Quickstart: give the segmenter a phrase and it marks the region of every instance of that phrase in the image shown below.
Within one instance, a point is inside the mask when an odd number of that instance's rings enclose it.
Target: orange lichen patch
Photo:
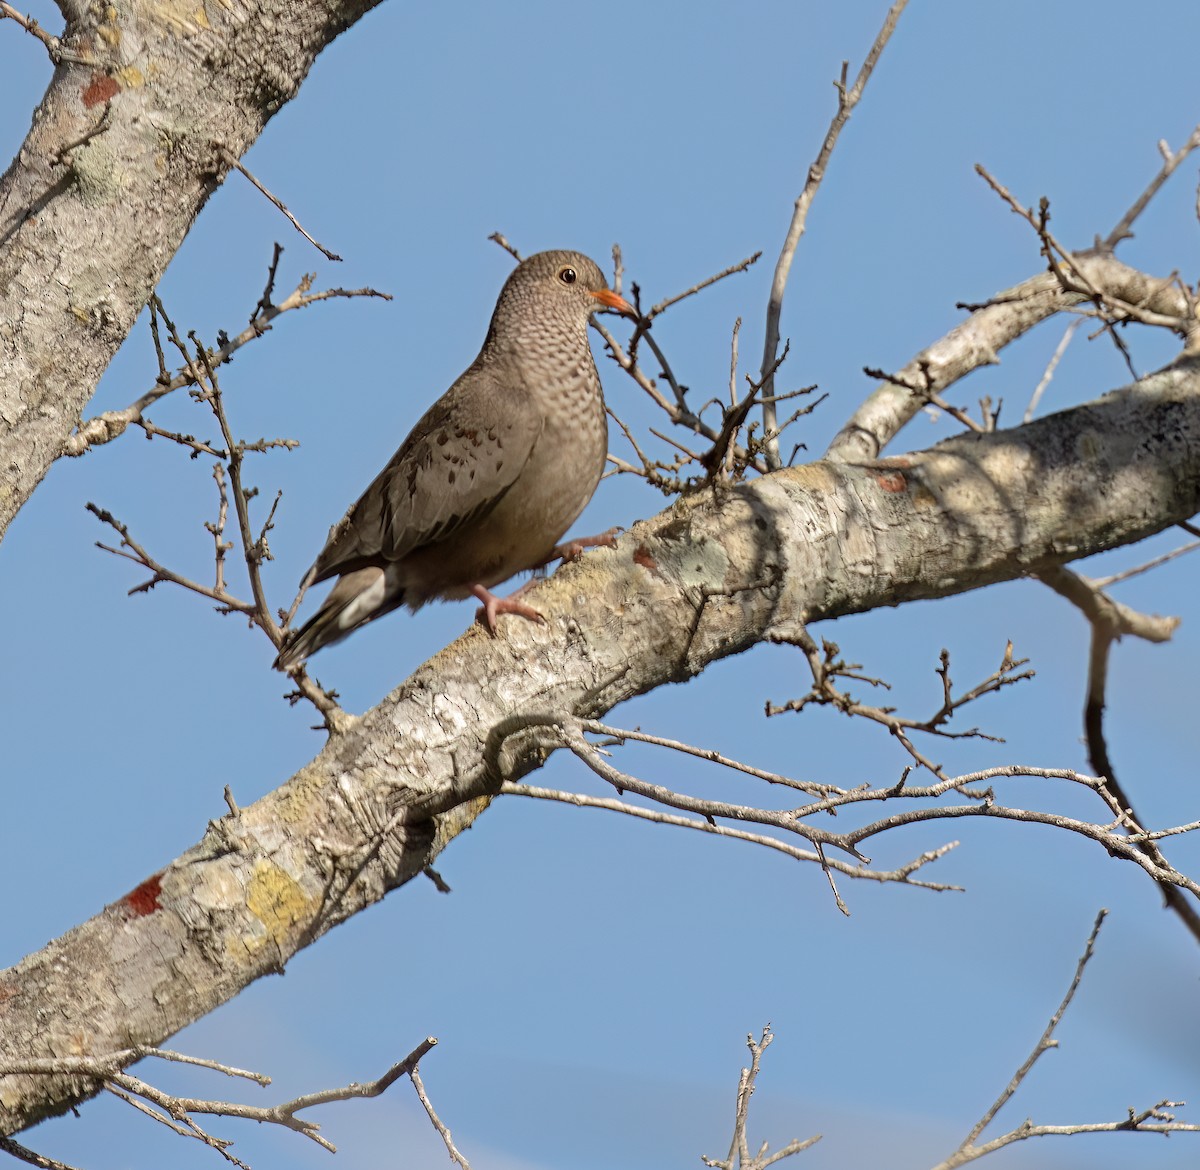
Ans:
[[[19,985],[14,981],[8,981],[4,982],[0,982],[0,1006],[9,1000],[15,998],[19,993]]]
[[[162,889],[160,872],[147,879],[122,899],[122,904],[132,911],[134,915],[138,917],[147,916],[161,909],[159,899]]]
[[[657,573],[658,569],[657,563],[654,557],[644,545],[639,545],[633,555],[633,562],[651,572]]]
[[[880,488],[886,492],[897,493],[905,491],[908,485],[906,476],[899,470],[893,471],[882,471],[877,474],[876,479]]]
[[[90,108],[110,100],[122,89],[119,83],[113,78],[105,74],[95,73],[82,94],[82,99],[85,107]]]

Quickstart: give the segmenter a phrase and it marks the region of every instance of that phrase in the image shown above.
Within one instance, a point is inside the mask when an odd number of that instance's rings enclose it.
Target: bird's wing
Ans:
[[[416,550],[452,535],[458,528],[489,513],[511,487],[527,463],[541,433],[543,421],[526,394],[509,379],[501,379],[492,368],[472,366],[420,420],[395,455],[342,520],[333,529],[308,578],[314,583],[372,563],[400,560]]]

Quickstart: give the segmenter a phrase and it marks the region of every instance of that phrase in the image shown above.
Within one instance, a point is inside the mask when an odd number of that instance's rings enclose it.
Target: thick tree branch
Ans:
[[[1194,514],[1200,506],[1200,361],[1192,358],[1084,406],[1008,431],[954,438],[924,452],[864,466],[819,462],[687,498],[535,587],[547,624],[507,622],[499,639],[475,628],[437,655],[277,791],[212,823],[200,843],[87,922],[0,975],[0,1059],[103,1054],[138,1044],[157,1044],[264,974],[280,971],[295,952],[414,876],[483,811],[503,780],[515,781],[543,763],[548,750],[531,716],[548,710],[588,717],[763,641],[795,641],[808,622],[984,586],[1141,539]],[[0,1079],[0,1133],[10,1133],[70,1107],[99,1089],[88,1077],[15,1075]],[[487,767],[489,737],[504,724],[503,749]]]
[[[966,320],[912,359],[892,380],[883,383],[857,408],[825,452],[828,459],[851,461],[876,458],[902,427],[921,411],[926,400],[908,388],[916,383],[938,393],[981,366],[998,363],[998,352],[1050,316],[1089,301],[1086,292],[1065,292],[1054,274],[1046,271],[994,296],[988,303],[975,309]],[[1074,266],[1090,283],[1117,298],[1167,316],[1184,317],[1188,304],[1181,290],[1169,280],[1156,279],[1126,265],[1104,252],[1086,252],[1073,255]]]

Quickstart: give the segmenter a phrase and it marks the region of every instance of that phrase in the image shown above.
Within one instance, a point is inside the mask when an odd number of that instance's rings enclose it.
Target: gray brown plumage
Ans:
[[[476,359],[420,420],[381,473],[338,524],[305,579],[305,586],[337,576],[338,581],[316,614],[283,646],[274,666],[292,670],[313,653],[403,604],[414,611],[431,599],[480,598],[489,630],[501,612],[540,619],[530,607],[491,595],[490,587],[550,560],[557,543],[594,494],[607,454],[607,424],[600,383],[587,339],[588,316],[601,306],[632,313],[629,305],[608,287],[600,268],[586,256],[569,250],[532,255],[514,270],[501,291],[483,347]]]

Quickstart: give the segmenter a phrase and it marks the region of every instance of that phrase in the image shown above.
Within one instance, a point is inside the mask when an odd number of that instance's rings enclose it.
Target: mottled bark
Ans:
[[[0,1060],[104,1053],[136,1043],[158,1043],[286,961],[333,926],[412,878],[485,809],[498,779],[524,776],[545,757],[534,732],[515,732],[497,753],[497,727],[517,727],[523,714],[599,715],[624,699],[694,675],[712,662],[766,640],[789,640],[804,622],[975,588],[1143,538],[1195,513],[1200,505],[1200,362],[1189,359],[1093,403],[996,435],[965,435],[908,456],[865,465],[822,461],[681,501],[622,536],[617,549],[594,552],[540,586],[533,602],[552,619],[544,626],[509,621],[496,641],[475,629],[440,653],[287,783],[249,808],[215,822],[199,844],[127,896],[0,976]],[[95,1088],[81,1079],[22,1074],[0,1078],[0,1132],[12,1132],[77,1103]]]
[[[135,2],[115,6],[96,3],[71,11],[62,42],[65,50],[19,154],[0,181],[0,536],[57,457],[97,383],[208,197],[222,181],[231,163],[256,140],[269,118],[294,96],[320,50],[374,5],[376,0],[282,2],[278,0],[235,0],[210,6]]]

